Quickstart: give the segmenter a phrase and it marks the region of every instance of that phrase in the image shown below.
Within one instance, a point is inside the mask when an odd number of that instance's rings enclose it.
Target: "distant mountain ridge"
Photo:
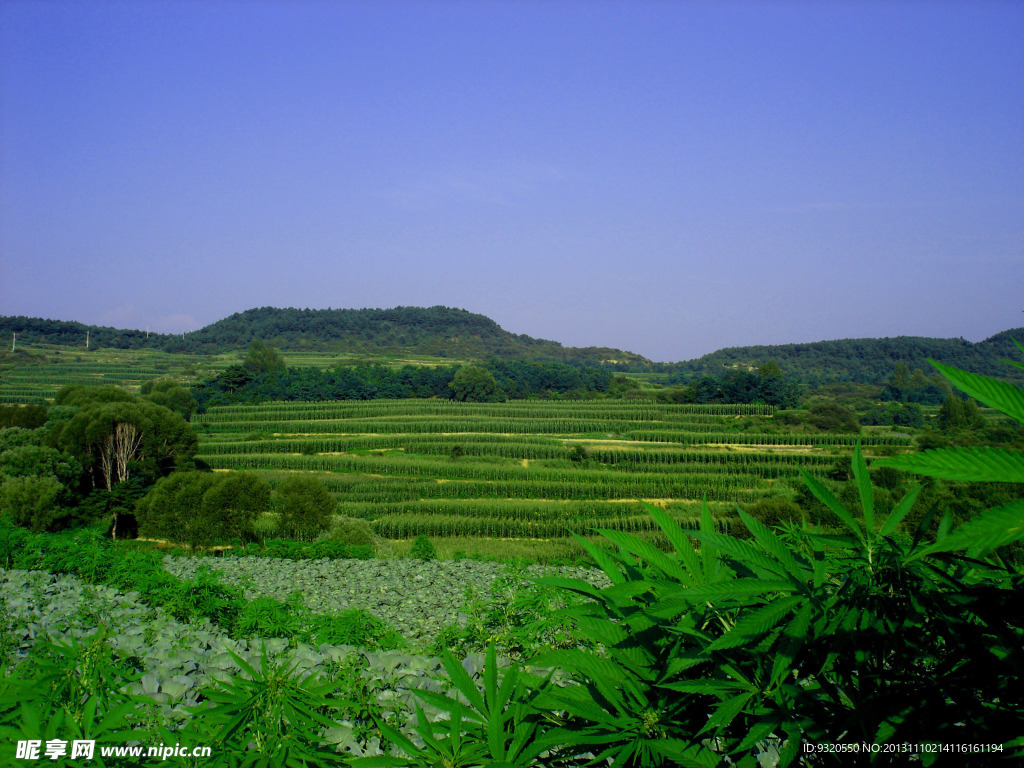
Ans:
[[[607,363],[624,372],[656,371],[669,374],[669,382],[686,382],[703,374],[718,378],[731,369],[755,370],[769,360],[778,363],[785,373],[810,384],[839,380],[879,384],[892,374],[897,362],[932,373],[929,357],[967,370],[1023,382],[1024,373],[999,361],[1023,359],[1011,337],[1024,342],[1024,328],[1003,331],[981,342],[923,337],[868,338],[725,348],[693,360],[674,363],[655,363],[635,353],[606,347],[564,348],[560,343],[505,331],[493,319],[461,309],[438,306],[383,309],[306,309],[262,307],[242,311],[186,334],[161,334],[18,316],[0,316],[0,336],[7,339],[16,331],[20,343],[45,343],[82,348],[88,332],[91,348],[152,349],[183,353],[215,354],[244,349],[254,340],[261,340],[286,352],[312,351],[365,354],[406,354],[482,360],[489,357],[583,363]]]
[[[376,354],[414,354],[467,359],[481,359],[489,357],[599,363],[609,361],[648,367],[652,362],[631,352],[605,347],[565,348],[560,343],[505,331],[493,319],[461,309],[436,306],[432,307],[398,307],[390,309],[305,309],[264,307],[242,311],[187,334],[160,334],[28,317],[0,317],[0,334],[17,333],[24,343],[45,343],[83,347],[88,331],[90,346],[130,349],[150,348],[179,353],[216,354],[245,348],[256,339],[285,351],[309,351]]]
[[[704,375],[717,377],[729,369],[755,369],[769,361],[776,361],[784,372],[793,374],[810,383],[823,383],[827,381],[851,381],[873,384],[881,383],[889,377],[898,363],[904,363],[911,371],[919,367],[929,376],[936,371],[928,362],[928,358],[972,372],[1017,381],[1024,380],[1022,371],[1006,364],[1002,360],[1024,361],[1024,357],[1014,343],[1013,338],[1024,343],[1024,327],[998,333],[980,342],[971,342],[961,338],[948,339],[908,336],[877,338],[847,339],[766,346],[750,346],[725,348],[693,360],[672,364],[672,377],[681,381]]]

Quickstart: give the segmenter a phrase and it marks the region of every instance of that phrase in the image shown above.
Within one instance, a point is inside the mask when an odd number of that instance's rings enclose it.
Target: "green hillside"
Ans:
[[[428,308],[400,307],[389,309],[304,309],[264,307],[237,313],[195,331],[180,335],[152,333],[25,317],[0,317],[0,337],[10,339],[15,332],[20,343],[84,347],[87,339],[91,348],[151,349],[180,354],[221,354],[245,348],[256,339],[283,350],[343,353],[424,355],[465,359],[497,358],[588,362],[619,361],[642,366],[651,364],[644,357],[617,349],[563,347],[560,343],[507,332],[489,318],[460,309],[437,306]]]
[[[729,370],[753,371],[774,360],[786,375],[810,386],[833,381],[849,381],[872,384],[884,383],[898,363],[932,373],[927,357],[977,373],[1007,377],[1006,366],[999,361],[1017,354],[1012,338],[1024,340],[1024,327],[1001,332],[981,342],[923,337],[863,338],[764,346],[728,347],[693,360],[674,363],[655,363],[635,353],[604,347],[577,348],[506,331],[488,317],[461,309],[436,306],[383,309],[306,309],[262,307],[234,314],[195,331],[177,335],[85,325],[81,323],[23,317],[0,316],[0,338],[10,341],[16,332],[18,345],[53,345],[71,350],[84,350],[88,339],[89,349],[142,350],[192,356],[235,355],[257,339],[286,352],[291,366],[302,355],[417,357],[456,361],[496,359],[608,364],[617,370],[655,378],[660,383],[687,383],[704,375],[719,378]],[[5,341],[0,362],[14,362]],[[1024,382],[1024,373],[1009,372],[1010,379]]]
[[[775,361],[784,372],[796,376],[806,383],[822,383],[830,381],[851,381],[879,385],[890,376],[898,363],[903,363],[910,369],[920,368],[928,374],[933,372],[928,357],[975,373],[1013,378],[1015,373],[999,360],[1018,357],[1019,353],[1013,342],[1013,337],[1024,342],[1024,327],[999,333],[981,342],[971,342],[961,338],[948,339],[903,336],[891,338],[846,339],[808,343],[725,348],[693,360],[660,367],[670,374],[671,380],[686,381],[704,375],[719,377],[729,369],[753,370],[770,361]]]

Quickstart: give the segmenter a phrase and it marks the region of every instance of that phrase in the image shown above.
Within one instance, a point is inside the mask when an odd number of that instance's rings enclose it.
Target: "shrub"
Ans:
[[[425,560],[433,560],[437,559],[437,555],[435,547],[425,534],[420,534],[414,541],[411,551],[413,557]]]
[[[777,496],[762,499],[749,506],[747,511],[753,518],[770,527],[775,527],[791,523],[799,523],[804,517],[804,513],[800,506],[787,497]]]
[[[312,541],[329,529],[337,504],[334,498],[321,482],[311,477],[298,475],[290,477],[280,484],[276,496],[276,507],[278,514],[278,535],[305,541]]]
[[[203,547],[238,539],[252,538],[256,519],[270,508],[270,487],[263,479],[253,473],[235,472],[214,474],[194,471],[173,474],[158,481],[150,493],[136,504],[136,516],[140,536],[186,542],[194,547]]]
[[[352,608],[333,615],[317,614],[311,618],[310,641],[315,644],[344,645],[353,645],[372,650],[393,650],[404,646],[405,642],[403,637],[384,622],[364,610]]]
[[[369,521],[361,519],[341,516],[335,518],[330,533],[330,539],[347,545],[368,546],[374,546],[377,542],[378,538],[373,531]]]
[[[58,501],[66,489],[55,477],[49,476],[36,477],[24,476],[5,479],[0,487],[0,514],[6,514],[18,525],[37,533],[41,532],[49,528],[57,518],[60,511]]]

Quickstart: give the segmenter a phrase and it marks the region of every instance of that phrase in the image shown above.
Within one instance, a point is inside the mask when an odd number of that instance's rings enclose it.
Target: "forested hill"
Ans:
[[[794,344],[726,348],[693,360],[657,367],[669,370],[673,380],[688,381],[697,376],[706,375],[717,377],[728,369],[753,370],[770,361],[775,361],[786,373],[812,384],[830,381],[851,381],[875,384],[883,382],[892,374],[897,363],[904,363],[911,370],[919,368],[930,376],[934,371],[927,358],[970,371],[1019,381],[1024,379],[1020,371],[1000,361],[1006,359],[1022,362],[1022,355],[1013,342],[1014,338],[1024,343],[1024,327],[999,333],[981,342],[971,342],[962,338],[946,339],[923,337],[909,337],[850,339]]]
[[[129,349],[152,348],[172,352],[205,353],[215,354],[244,349],[256,339],[285,351],[309,351],[432,355],[462,359],[498,358],[588,362],[614,361],[643,366],[651,363],[641,356],[616,349],[564,347],[557,342],[509,333],[488,317],[459,309],[437,306],[428,308],[400,307],[389,309],[284,309],[265,307],[234,314],[201,329],[178,336],[84,325],[80,323],[21,317],[0,317],[0,335],[9,339],[14,331],[23,343],[47,343],[84,347],[88,331],[90,346]]]

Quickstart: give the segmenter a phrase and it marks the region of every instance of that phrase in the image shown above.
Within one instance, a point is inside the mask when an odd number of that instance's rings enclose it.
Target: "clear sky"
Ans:
[[[210,1],[0,0],[0,312],[170,332],[188,331],[253,306],[340,308],[449,305],[488,315],[508,330],[579,346],[614,346],[663,361],[688,359],[728,346],[903,335],[982,338],[1024,323],[1024,2],[899,2],[552,0]]]

